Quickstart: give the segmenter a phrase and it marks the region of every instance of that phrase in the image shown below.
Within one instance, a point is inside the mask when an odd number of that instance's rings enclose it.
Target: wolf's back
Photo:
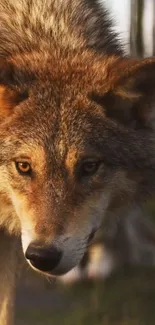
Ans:
[[[46,51],[53,50],[56,48],[76,50],[87,47],[91,47],[99,51],[103,51],[108,54],[115,53],[121,54],[121,50],[116,35],[113,34],[111,28],[111,23],[105,9],[95,0],[12,0],[0,0],[0,56],[11,56],[22,52],[41,51]]]

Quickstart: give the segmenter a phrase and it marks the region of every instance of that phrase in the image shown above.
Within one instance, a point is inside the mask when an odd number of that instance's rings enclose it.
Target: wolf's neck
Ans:
[[[20,258],[20,244],[16,238],[8,235],[2,231],[0,231],[0,286],[0,324],[7,325],[12,325],[13,323],[14,315],[13,310],[15,298],[15,288],[17,279],[17,275],[20,270],[20,266],[19,262]]]

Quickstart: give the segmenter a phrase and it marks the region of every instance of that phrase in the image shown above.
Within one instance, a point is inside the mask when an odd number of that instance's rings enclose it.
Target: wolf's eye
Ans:
[[[90,176],[96,173],[99,167],[100,163],[101,162],[95,161],[87,161],[83,163],[81,167],[81,171],[80,172],[82,176]]]
[[[32,171],[30,163],[26,162],[16,162],[15,165],[17,170],[21,175],[25,175],[29,176],[30,175]]]

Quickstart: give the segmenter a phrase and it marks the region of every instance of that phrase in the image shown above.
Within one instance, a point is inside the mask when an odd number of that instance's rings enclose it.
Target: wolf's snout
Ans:
[[[27,249],[25,255],[26,259],[30,262],[32,266],[41,271],[46,272],[50,272],[55,268],[57,267],[60,261],[63,253],[54,246],[46,247],[38,245],[40,244],[34,243],[32,244],[30,244]]]

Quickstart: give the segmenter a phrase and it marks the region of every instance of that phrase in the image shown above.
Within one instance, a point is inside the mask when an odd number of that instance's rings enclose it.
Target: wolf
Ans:
[[[13,321],[13,307],[16,283],[23,256],[34,270],[50,276],[59,276],[69,271],[81,261],[93,236],[101,224],[105,214],[118,215],[120,207],[124,213],[135,203],[140,204],[154,193],[155,156],[154,143],[154,100],[155,58],[139,60],[126,57],[117,37],[112,31],[110,19],[105,9],[95,0],[0,0],[0,149],[0,255],[1,261],[0,284],[0,324],[11,325]]]

